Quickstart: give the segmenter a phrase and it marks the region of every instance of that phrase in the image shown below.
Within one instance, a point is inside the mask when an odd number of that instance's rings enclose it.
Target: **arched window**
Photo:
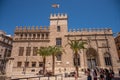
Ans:
[[[80,66],[80,55],[78,53],[76,57],[75,53],[74,56],[73,60],[74,66]]]
[[[108,66],[112,65],[111,62],[111,58],[109,53],[105,53],[104,56],[104,58],[106,66]]]

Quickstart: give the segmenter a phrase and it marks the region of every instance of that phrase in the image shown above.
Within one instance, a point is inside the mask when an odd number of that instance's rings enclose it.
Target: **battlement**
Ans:
[[[70,29],[69,32],[112,32],[111,28],[83,28],[81,29]]]
[[[50,20],[61,19],[67,19],[68,17],[66,13],[65,14],[63,13],[59,13],[57,14],[50,14]]]
[[[49,27],[43,26],[45,27],[41,26],[40,27],[38,26],[34,27],[36,26],[29,27],[31,26],[25,27],[27,26],[22,27],[24,26],[16,26],[15,32],[32,32],[37,31],[35,32],[42,31],[49,31]]]

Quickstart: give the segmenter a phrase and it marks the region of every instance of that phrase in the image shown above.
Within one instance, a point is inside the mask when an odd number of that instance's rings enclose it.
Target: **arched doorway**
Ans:
[[[96,50],[92,48],[88,48],[86,52],[87,62],[88,68],[93,69],[97,66],[97,54]]]

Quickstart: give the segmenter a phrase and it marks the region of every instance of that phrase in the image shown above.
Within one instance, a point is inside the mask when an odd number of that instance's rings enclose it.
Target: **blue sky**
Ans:
[[[69,29],[88,28],[112,28],[113,32],[120,32],[120,0],[0,0],[0,30],[2,30],[9,34],[13,35],[16,26],[49,26],[49,17],[51,13],[67,13],[69,17],[68,20],[68,27]],[[50,6],[55,3],[57,3],[61,6],[59,7],[61,8],[55,9]]]

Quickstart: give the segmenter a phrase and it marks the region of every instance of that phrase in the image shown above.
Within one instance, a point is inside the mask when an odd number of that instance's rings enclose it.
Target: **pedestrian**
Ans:
[[[100,80],[104,80],[104,70],[102,69],[100,69]]]
[[[120,68],[119,70],[119,77],[120,75]]]
[[[75,79],[76,80],[78,80],[77,72],[76,71],[74,75]]]
[[[97,80],[97,72],[94,68],[93,75],[93,79],[96,80]]]
[[[87,75],[87,80],[92,80],[92,78],[90,74],[90,69],[87,69],[86,73]]]
[[[109,71],[110,75],[110,79],[113,80],[114,80],[114,72],[111,68]]]
[[[111,80],[109,70],[107,69],[105,69],[106,80]]]

